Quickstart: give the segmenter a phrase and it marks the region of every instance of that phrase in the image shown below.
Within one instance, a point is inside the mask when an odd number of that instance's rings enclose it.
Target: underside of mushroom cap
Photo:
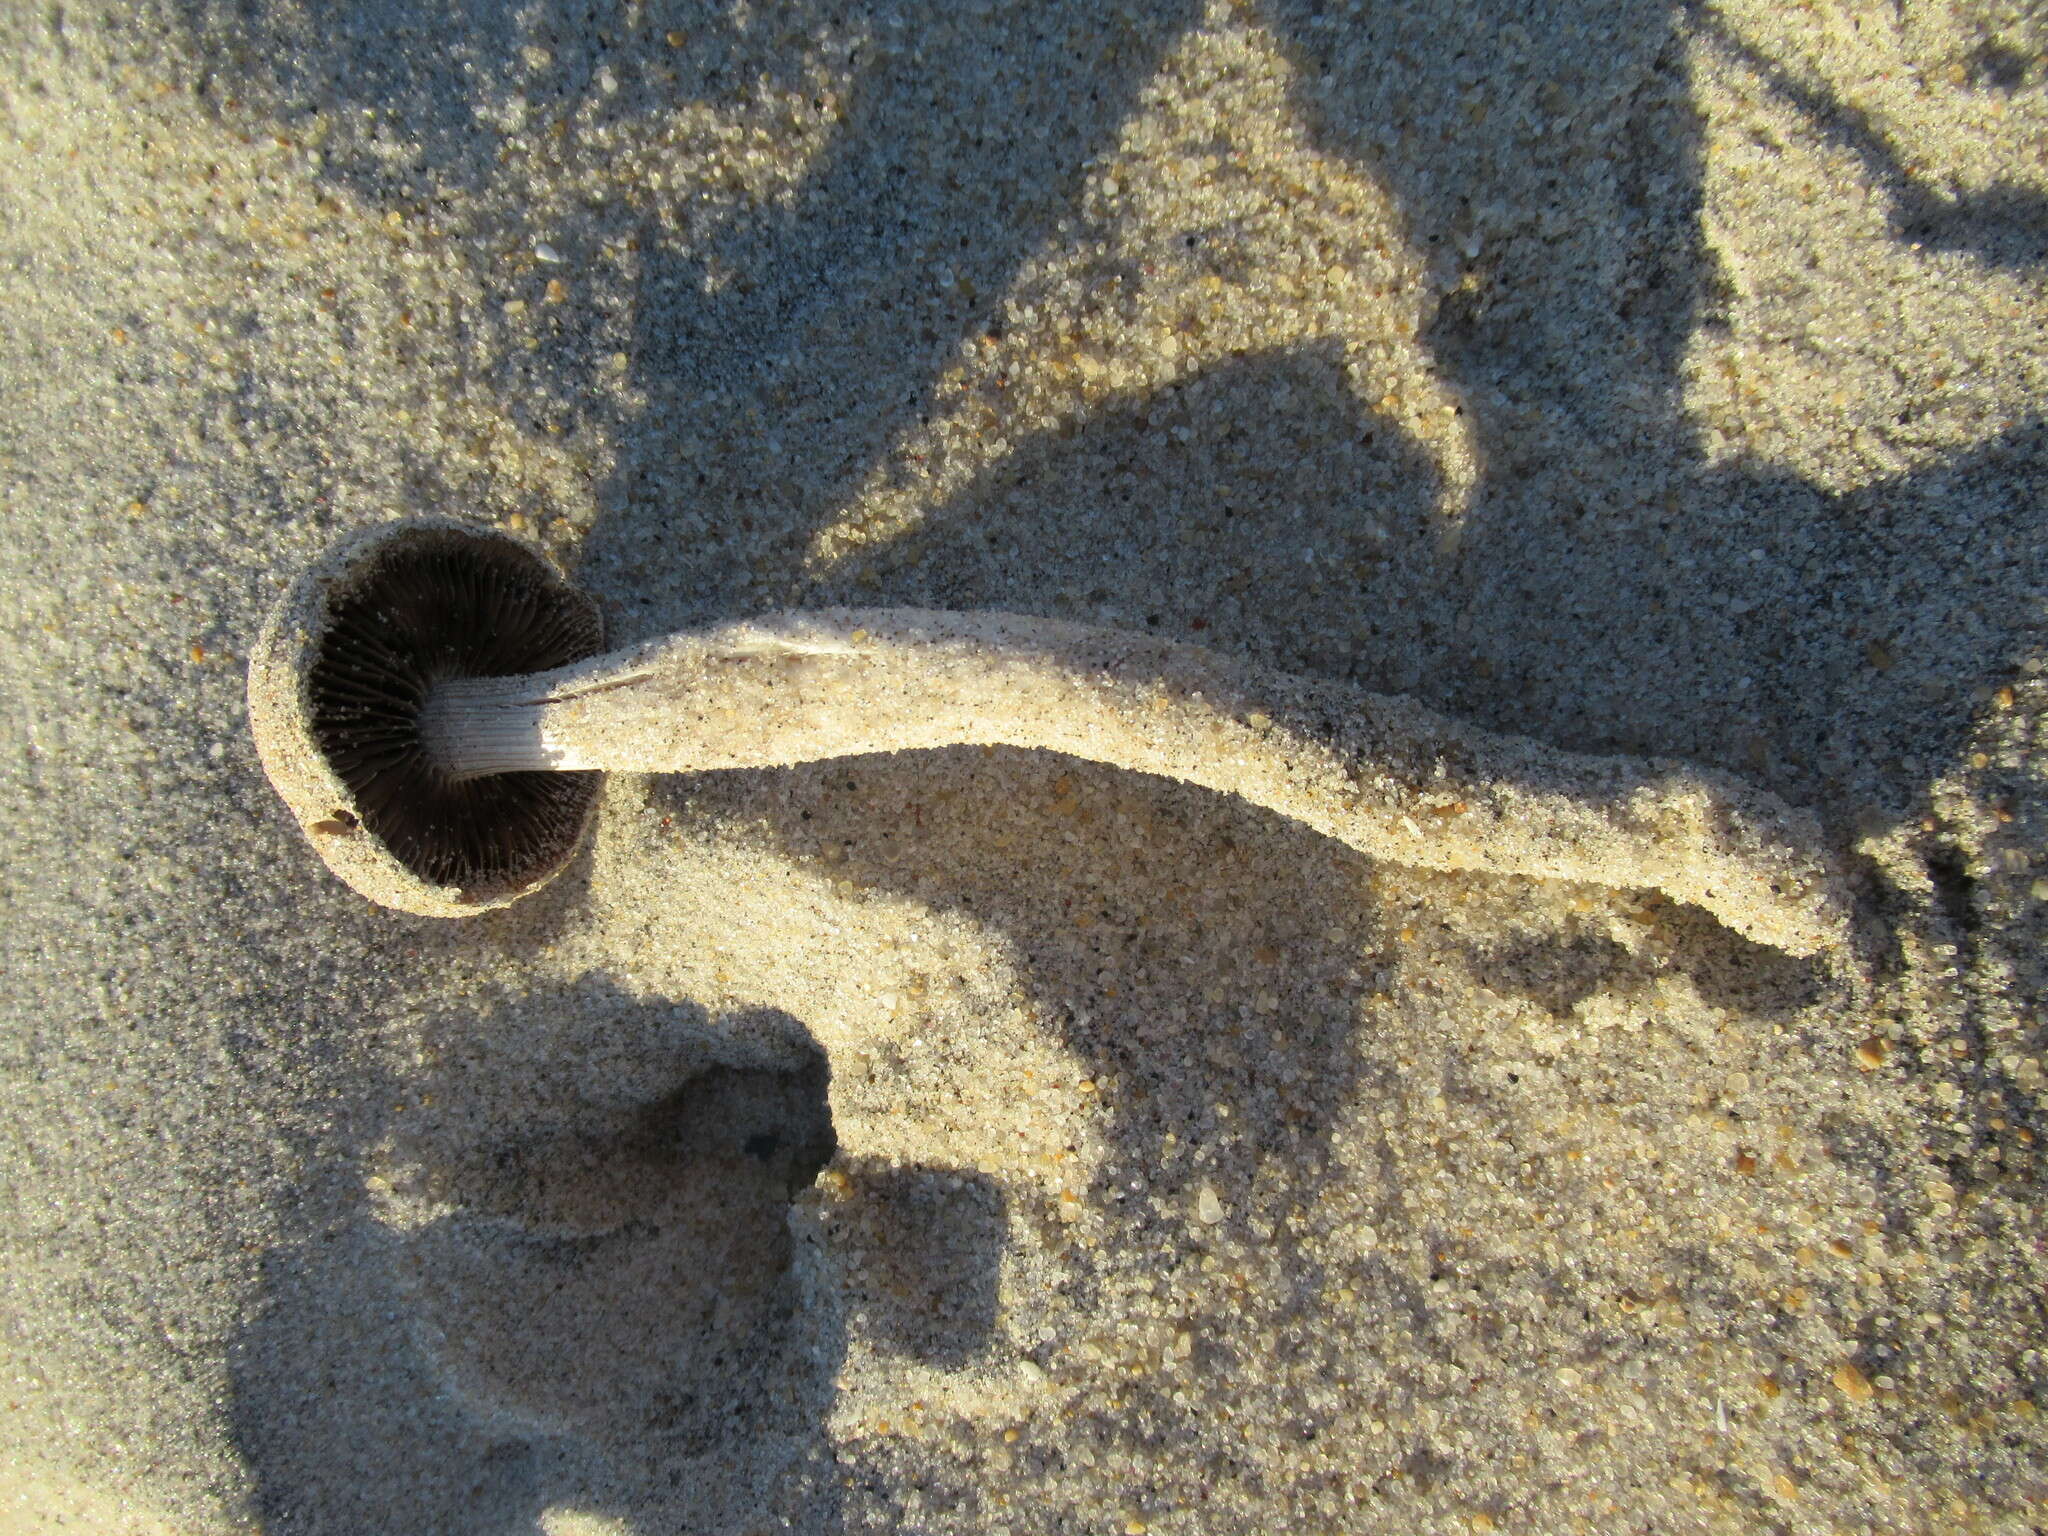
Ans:
[[[602,619],[596,604],[570,586],[543,553],[509,536],[452,521],[419,519],[385,525],[331,550],[288,589],[267,622],[250,662],[249,697],[252,732],[268,776],[325,862],[343,880],[373,901],[422,915],[461,916],[510,903],[554,877],[576,852],[596,802],[601,774],[521,771],[459,781],[438,769],[421,745],[417,715],[433,685],[449,679],[545,672],[602,650]]]

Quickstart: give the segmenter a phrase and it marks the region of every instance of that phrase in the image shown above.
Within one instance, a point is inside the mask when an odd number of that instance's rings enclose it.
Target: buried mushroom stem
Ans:
[[[1646,759],[1582,756],[1468,728],[1410,702],[1234,660],[1214,651],[1133,633],[1010,614],[882,610],[830,610],[772,616],[675,636],[539,673],[438,682],[419,711],[419,742],[437,770],[455,780],[537,770],[680,772],[787,765],[832,757],[978,744],[1050,750],[1233,794],[1299,821],[1372,857],[1428,868],[1648,887],[1705,908],[1745,937],[1803,955],[1844,942],[1847,909],[1811,818],[1724,775]]]

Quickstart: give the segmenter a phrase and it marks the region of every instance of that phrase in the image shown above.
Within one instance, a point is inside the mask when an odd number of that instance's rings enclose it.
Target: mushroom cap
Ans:
[[[461,916],[508,904],[552,879],[576,853],[595,807],[602,775],[594,772],[517,772],[459,781],[438,770],[421,747],[416,716],[431,686],[448,678],[506,676],[547,670],[597,654],[604,642],[601,613],[538,549],[507,535],[450,520],[416,519],[389,523],[340,543],[316,561],[282,596],[264,626],[250,662],[248,686],[252,734],[267,775],[319,855],[340,879],[374,902],[426,916]]]

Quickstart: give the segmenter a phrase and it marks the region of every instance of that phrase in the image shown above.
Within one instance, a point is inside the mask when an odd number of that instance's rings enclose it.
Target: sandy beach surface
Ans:
[[[2048,21],[2027,0],[1346,5],[1337,0],[375,3],[9,3],[0,32],[0,1532],[654,1535],[658,1533],[2037,1532],[2048,1519],[2048,1116]],[[1509,847],[1461,872],[1371,858],[1230,795],[1050,754],[970,748],[607,783],[592,849],[539,895],[462,922],[383,911],[326,873],[261,775],[248,735],[243,673],[262,617],[303,562],[349,532],[423,512],[471,518],[537,541],[600,600],[616,641],[796,606],[978,607],[1124,627],[1393,696],[1554,752],[1677,762],[1738,778],[1799,808],[1853,918],[1840,940],[1801,956],[1637,883],[1619,804],[1614,885],[1539,879]]]

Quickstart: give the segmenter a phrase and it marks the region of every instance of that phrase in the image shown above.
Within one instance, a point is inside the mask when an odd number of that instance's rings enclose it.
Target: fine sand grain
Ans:
[[[1777,5],[1266,3],[408,5],[149,0],[0,9],[0,1358],[6,1381],[0,1532],[707,1533],[2033,1531],[2048,1497],[2042,1096],[2048,1083],[2048,28],[2023,0]],[[1393,696],[1534,755],[1668,765],[1795,807],[1835,885],[1826,941],[1683,899],[1626,857],[1560,881],[1480,826],[1458,868],[1354,849],[1227,793],[1051,754],[984,746],[607,783],[592,851],[527,902],[459,923],[379,910],[327,875],[260,774],[247,730],[243,671],[265,611],[315,552],[383,518],[460,515],[538,540],[604,605],[615,643],[796,607],[993,609],[1137,631],[1334,689]],[[1483,764],[1468,809],[1509,781]]]

